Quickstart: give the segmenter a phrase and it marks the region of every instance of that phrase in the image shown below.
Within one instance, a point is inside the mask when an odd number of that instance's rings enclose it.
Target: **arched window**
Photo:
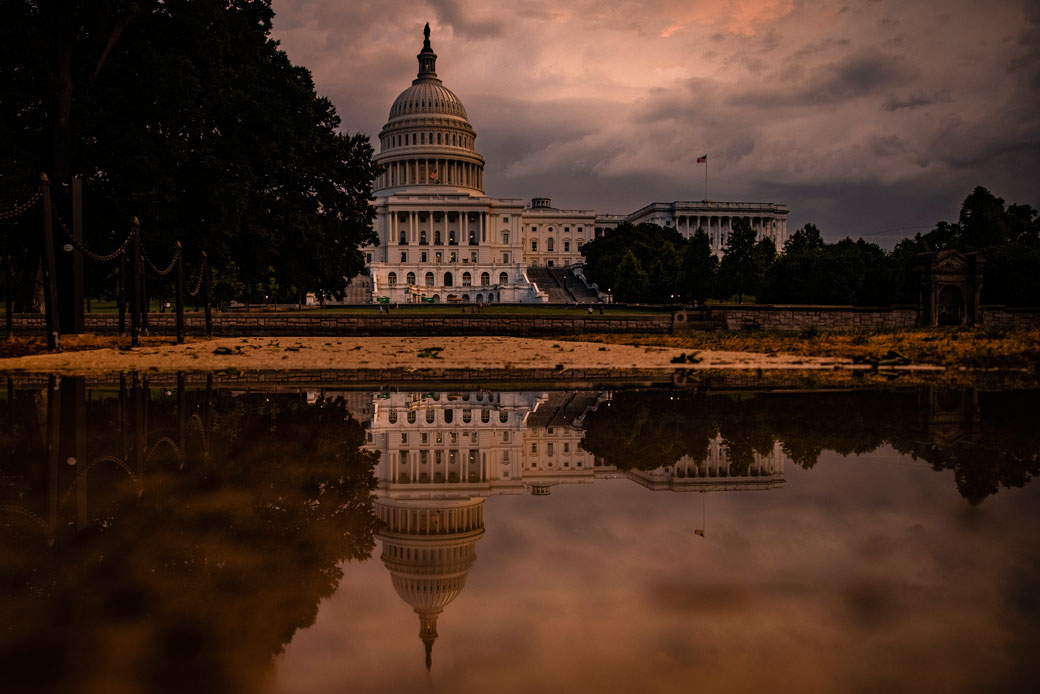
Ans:
[[[407,284],[414,286],[416,283],[416,276],[414,272],[409,272],[406,278]]]
[[[425,421],[432,424],[435,420],[435,413],[433,409],[427,409],[425,413]]]
[[[480,286],[485,287],[490,285],[490,276],[488,272],[482,272],[480,278]]]
[[[441,136],[442,137],[440,132],[438,132],[437,135],[437,144],[442,144],[441,140]]]
[[[434,287],[434,274],[431,272],[426,272],[424,278],[425,282],[425,286],[430,287]]]
[[[490,410],[486,409],[481,409],[481,422],[486,423],[490,422]]]
[[[451,272],[445,272],[443,280],[443,286],[448,287],[453,286],[453,277]]]
[[[462,410],[462,419],[463,423],[470,423],[472,420],[472,410],[467,408]]]
[[[462,276],[462,287],[468,287],[472,286],[472,277],[470,272],[464,272]]]
[[[508,421],[508,412],[503,410],[499,412],[499,419],[501,423],[507,423]]]
[[[435,294],[432,298],[433,298],[433,303],[438,304],[436,303],[440,303],[440,299],[439,294]]]
[[[475,300],[478,304],[483,302],[483,294],[477,294]]]
[[[427,245],[427,233],[425,230],[421,230],[420,233],[419,237],[419,241],[420,245]]]
[[[389,272],[387,279],[387,283],[389,287],[395,287],[397,282],[397,276],[396,272]]]
[[[549,252],[553,252],[554,250],[554,240],[551,236],[547,241],[547,251]]]
[[[470,298],[469,294],[463,294],[462,297],[462,302],[464,303],[468,303],[470,302]]]
[[[449,230],[448,234],[449,242],[450,245],[455,245],[456,243],[456,238],[455,231],[453,230]]]
[[[434,233],[434,245],[438,245],[442,243],[441,236],[441,231],[439,230],[435,230]]]
[[[501,284],[507,284],[508,282],[508,275],[506,272],[502,272],[501,274],[500,272],[498,283]]]
[[[453,423],[453,409],[445,409],[443,412],[443,419],[444,423],[449,424]]]
[[[403,245],[407,244],[407,232],[403,230],[399,232],[399,244]]]
[[[398,415],[396,409],[390,409],[388,415],[388,420],[390,424],[395,424],[398,420]]]
[[[570,249],[570,241],[566,240],[564,242],[564,251],[569,253]]]
[[[408,423],[413,424],[416,422],[416,412],[413,410],[409,410],[407,414],[407,419]]]

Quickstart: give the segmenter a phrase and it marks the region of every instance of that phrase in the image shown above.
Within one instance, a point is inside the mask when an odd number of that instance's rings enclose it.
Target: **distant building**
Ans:
[[[628,215],[597,215],[594,210],[567,210],[552,207],[550,197],[534,198],[529,206],[519,199],[489,197],[483,191],[484,158],[475,149],[476,133],[459,98],[439,80],[427,25],[416,80],[393,101],[387,122],[379,134],[379,151],[374,160],[386,168],[374,185],[378,246],[365,248],[367,273],[349,286],[347,302],[376,301],[399,303],[544,302],[578,294],[564,289],[565,282],[544,271],[529,277],[528,267],[569,268],[582,264],[581,245],[624,222],[649,222],[675,228],[688,237],[701,227],[709,234],[715,252],[721,254],[735,219],[744,216],[761,237],[775,241],[779,250],[786,239],[786,206],[767,203],[695,202],[654,203]]]

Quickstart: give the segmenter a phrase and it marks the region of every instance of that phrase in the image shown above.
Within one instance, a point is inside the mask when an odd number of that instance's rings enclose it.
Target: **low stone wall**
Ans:
[[[1040,308],[1033,307],[1019,308],[1000,306],[985,306],[981,307],[979,324],[985,326],[994,326],[1012,329],[1024,329],[1040,327]]]
[[[912,329],[918,325],[919,308],[915,306],[865,307],[806,305],[723,305],[710,307],[705,312],[710,319],[718,321],[729,331],[752,330],[783,331],[801,330],[812,327],[822,330]]]
[[[916,328],[921,316],[917,306],[869,307],[802,305],[714,305],[702,310],[647,312],[640,315],[539,316],[536,312],[526,315],[433,313],[429,315],[361,314],[338,315],[303,312],[268,313],[213,313],[213,334],[217,336],[451,336],[486,335],[526,337],[547,337],[593,333],[639,333],[666,334],[696,330],[729,330],[799,331],[809,328],[824,330],[895,330]],[[1040,308],[1011,308],[1000,306],[983,306],[979,325],[1007,328],[1040,328]],[[116,314],[86,314],[85,331],[98,334],[115,334],[119,330]],[[21,335],[44,335],[46,322],[41,314],[17,314],[14,321],[15,333]],[[149,315],[150,334],[169,335],[175,334],[175,316],[170,312]],[[206,332],[202,313],[191,313],[184,316],[188,335],[202,335]]]
[[[213,336],[466,336],[470,335],[527,336],[558,336],[591,333],[671,333],[672,313],[651,313],[629,316],[592,315],[571,317],[559,316],[476,314],[447,315],[439,313],[427,316],[383,314],[357,315],[316,314],[304,312],[266,313],[213,313]],[[85,318],[85,329],[87,333],[112,334],[118,333],[118,317],[113,314],[88,314]],[[45,322],[41,315],[17,315],[15,322],[15,334],[45,334]],[[165,313],[149,315],[149,334],[172,335],[176,330],[175,315]],[[185,316],[186,331],[190,335],[201,335],[206,332],[203,314],[192,313]]]

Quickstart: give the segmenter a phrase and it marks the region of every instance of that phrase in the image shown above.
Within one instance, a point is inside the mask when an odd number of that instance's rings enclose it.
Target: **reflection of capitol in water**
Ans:
[[[427,667],[431,666],[438,614],[459,595],[476,558],[475,545],[484,534],[483,507],[485,497],[504,494],[547,495],[555,484],[590,483],[598,479],[629,479],[651,490],[706,491],[769,489],[783,485],[785,458],[778,443],[768,455],[755,455],[752,464],[739,468],[730,464],[726,446],[716,437],[702,462],[686,456],[651,469],[620,470],[587,452],[582,446],[584,415],[611,400],[608,392],[539,392],[389,393],[377,393],[362,407],[370,425],[366,449],[379,452],[375,510],[385,527],[377,534],[383,545],[382,560],[390,572],[396,592],[418,614]]]

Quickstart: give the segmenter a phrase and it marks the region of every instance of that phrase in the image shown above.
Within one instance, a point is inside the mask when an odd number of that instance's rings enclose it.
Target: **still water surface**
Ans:
[[[128,377],[103,387],[72,379],[9,383],[0,421],[0,504],[3,691],[124,692],[669,691],[1036,691],[1040,572],[1040,488],[1029,481],[1040,472],[1040,391],[986,392],[927,388],[847,392],[544,391],[370,392],[217,389]]]

